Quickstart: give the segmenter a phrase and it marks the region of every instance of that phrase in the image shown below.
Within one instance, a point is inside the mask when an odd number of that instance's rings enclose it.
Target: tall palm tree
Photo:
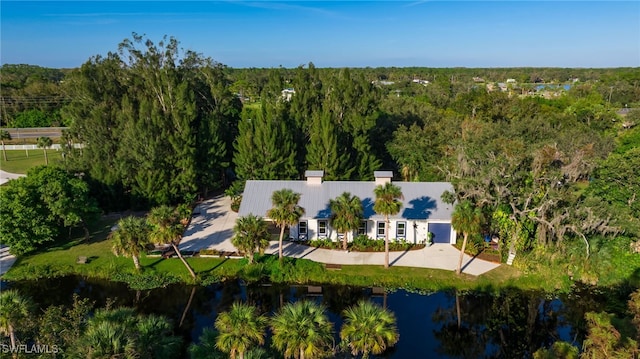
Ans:
[[[10,343],[13,349],[17,346],[16,332],[16,328],[20,328],[21,324],[29,317],[32,307],[32,303],[28,298],[23,296],[16,290],[3,290],[0,294],[0,333],[10,337]]]
[[[5,140],[11,140],[12,138],[10,133],[6,130],[0,130],[0,143],[1,141],[3,155],[4,161],[8,161],[7,160],[5,145]]]
[[[364,358],[368,358],[369,353],[376,354],[380,354],[390,347],[396,344],[399,339],[399,335],[394,315],[389,311],[378,306],[368,301],[361,301],[356,305],[346,309],[343,313],[345,320],[340,333],[341,340],[349,346],[353,355],[356,356],[361,352]]]
[[[461,271],[462,263],[468,239],[469,233],[479,233],[482,219],[482,213],[479,207],[475,207],[470,201],[466,200],[458,204],[454,209],[452,216],[452,225],[455,230],[463,233],[463,241],[456,273],[460,275]]]
[[[48,165],[47,148],[51,147],[52,146],[52,142],[51,138],[44,136],[46,137],[38,137],[37,140],[37,145],[38,147],[43,148],[45,160],[45,164]]]
[[[262,345],[265,341],[265,332],[267,321],[266,317],[257,314],[257,309],[253,306],[241,303],[234,303],[230,311],[219,314],[214,324],[219,333],[216,342],[216,347],[221,350],[230,354],[231,359],[235,359],[237,354],[240,359],[244,359],[245,352],[253,346],[257,344]]]
[[[282,260],[283,256],[283,239],[285,227],[295,225],[304,214],[305,210],[298,204],[300,200],[301,194],[293,192],[291,189],[281,189],[272,193],[272,208],[268,210],[267,215],[269,218],[276,222],[276,225],[280,227],[279,246],[279,259]]]
[[[285,358],[292,358],[299,359],[323,357],[328,351],[333,339],[332,331],[334,326],[328,319],[324,312],[324,307],[313,302],[309,301],[301,301],[291,304],[286,305],[271,319],[271,328],[273,332],[272,340],[274,347],[283,352]]]
[[[384,267],[389,268],[389,216],[399,213],[402,206],[400,200],[403,196],[400,188],[388,181],[386,184],[377,186],[374,191],[376,198],[373,209],[376,213],[384,215],[385,219],[385,262]]]
[[[177,245],[182,235],[184,228],[180,222],[175,210],[170,206],[163,205],[152,208],[147,217],[148,222],[152,225],[151,238],[155,243],[170,244],[193,278],[196,279],[196,274],[182,255]]]
[[[241,251],[245,253],[245,255],[248,259],[250,264],[253,263],[253,256],[254,252],[259,251],[261,254],[268,247],[270,235],[268,231],[267,224],[261,217],[253,215],[249,215],[247,216],[238,218],[234,227],[234,231],[235,235],[232,239],[232,244]]]
[[[331,226],[343,234],[343,249],[347,251],[348,232],[350,231],[357,230],[363,218],[364,211],[360,198],[356,196],[352,196],[349,192],[345,192],[335,199],[330,200],[329,205],[331,212]]]
[[[139,258],[140,254],[144,251],[147,244],[150,243],[149,237],[150,229],[144,218],[138,218],[133,216],[129,216],[119,220],[118,222],[117,229],[110,235],[113,242],[113,252],[117,255],[122,255],[132,258],[135,267],[138,272],[141,268]]]

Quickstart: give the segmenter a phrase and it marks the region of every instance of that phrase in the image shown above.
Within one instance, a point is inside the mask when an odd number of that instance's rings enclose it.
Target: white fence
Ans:
[[[37,146],[36,144],[32,144],[28,145],[5,145],[5,149],[8,150],[41,150],[42,148]],[[60,150],[62,145],[58,144],[54,144],[47,148],[47,149],[51,149]],[[82,148],[85,146],[82,144],[74,144],[73,147],[76,148]]]

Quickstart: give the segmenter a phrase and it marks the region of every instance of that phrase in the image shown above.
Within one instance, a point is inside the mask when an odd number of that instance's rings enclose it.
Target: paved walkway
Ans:
[[[18,174],[10,173],[0,170],[0,185],[7,183],[10,179],[15,179],[20,177],[24,177],[27,175],[22,174]]]
[[[4,275],[11,267],[15,262],[16,261],[16,257],[15,256],[10,254],[9,252],[9,248],[8,247],[4,245],[0,245],[0,276]]]
[[[230,201],[228,197],[220,196],[204,202],[195,209],[193,218],[179,246],[180,250],[195,251],[203,249],[213,249],[221,251],[236,251],[235,247],[231,243],[237,213],[230,211]],[[347,252],[340,250],[321,249],[285,241],[283,247],[284,256],[307,259],[322,263],[349,265],[384,265],[384,252]],[[396,252],[390,252],[390,266],[399,266],[431,268],[455,271],[459,259],[460,251],[449,244],[435,244],[419,250]],[[472,275],[480,275],[496,268],[499,264],[471,257],[465,254],[463,260],[463,272]],[[266,253],[278,255],[278,241],[272,241]]]

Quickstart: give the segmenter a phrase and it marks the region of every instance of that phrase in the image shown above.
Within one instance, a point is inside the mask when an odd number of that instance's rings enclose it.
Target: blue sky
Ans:
[[[183,48],[192,50],[232,67],[294,67],[311,61],[318,67],[414,66],[435,67],[597,67],[640,66],[640,1],[351,1],[197,1],[193,2],[155,1],[126,2],[110,1],[2,1],[1,6],[0,63],[24,63],[58,68],[78,67],[92,56],[117,50],[118,44],[134,32],[147,35],[154,42],[166,35],[177,37]]]

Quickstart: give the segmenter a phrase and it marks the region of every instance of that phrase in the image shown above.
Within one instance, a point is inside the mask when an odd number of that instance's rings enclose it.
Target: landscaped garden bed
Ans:
[[[355,237],[352,241],[347,243],[347,248],[349,251],[362,252],[384,252],[385,248],[384,239],[373,239],[364,235],[360,235]],[[399,251],[416,250],[424,248],[425,244],[414,244],[402,239],[389,239],[389,251]],[[313,247],[327,249],[342,249],[343,244],[341,240],[336,241],[329,239],[321,239],[301,242],[299,242]]]

